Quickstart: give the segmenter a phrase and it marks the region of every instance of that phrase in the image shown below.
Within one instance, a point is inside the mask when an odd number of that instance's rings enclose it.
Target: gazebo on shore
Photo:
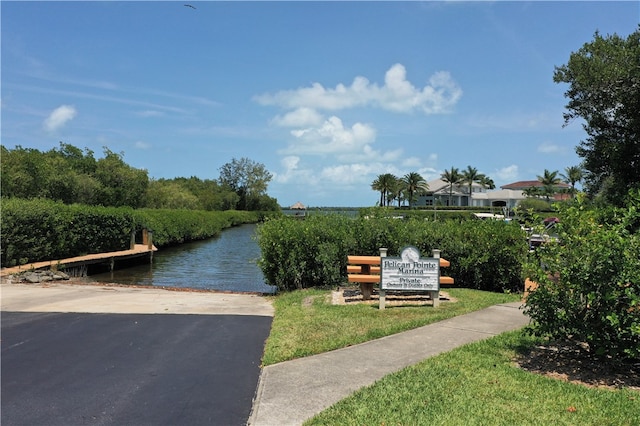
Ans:
[[[291,208],[290,209],[295,211],[294,216],[298,218],[304,218],[306,215],[306,207],[299,201],[289,207]]]

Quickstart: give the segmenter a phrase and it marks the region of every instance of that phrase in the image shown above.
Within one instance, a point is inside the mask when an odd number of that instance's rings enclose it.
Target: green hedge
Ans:
[[[2,266],[13,266],[32,262],[59,259],[91,253],[105,252],[129,248],[131,232],[139,226],[133,209],[127,208],[103,207],[76,205],[67,205],[49,200],[2,199],[1,223],[2,240],[1,255]]]
[[[135,211],[141,226],[152,231],[154,244],[158,247],[174,245],[186,242],[204,239],[219,235],[223,229],[245,223],[256,223],[260,217],[258,212],[238,211],[210,211],[186,210],[154,209],[141,209]]]
[[[452,263],[443,273],[454,278],[457,286],[493,291],[520,291],[523,286],[522,266],[528,249],[525,235],[517,224],[496,221],[462,220],[431,221],[416,219],[394,219],[386,217],[363,217],[351,219],[338,215],[311,216],[301,221],[288,218],[268,221],[258,227],[258,240],[262,253],[260,264],[268,284],[276,286],[283,291],[310,287],[343,285],[346,281],[346,258],[348,254],[367,255],[378,255],[380,247],[387,247],[389,256],[397,256],[403,247],[410,245],[416,246],[424,257],[429,257],[433,249],[440,249],[442,256]]]
[[[225,228],[245,223],[256,223],[261,217],[259,212],[233,211],[224,211],[164,210],[120,208],[79,205],[66,205],[62,203],[44,199],[28,200],[11,198],[2,200],[1,217],[2,244],[0,250],[0,259],[3,267],[50,260],[62,259],[87,254],[129,249],[133,230],[140,236],[143,228],[153,230],[153,243],[159,247],[217,236]]]

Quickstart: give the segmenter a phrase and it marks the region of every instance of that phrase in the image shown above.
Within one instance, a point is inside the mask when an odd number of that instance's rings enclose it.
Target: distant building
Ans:
[[[479,195],[481,199],[483,194],[487,194],[488,189],[475,182],[471,187],[471,198],[469,195],[469,185],[465,183],[456,185],[451,188],[451,195],[450,192],[450,184],[440,179],[436,179],[428,182],[429,190],[428,194],[419,196],[415,204],[417,206],[430,206],[434,205],[441,206],[482,206],[485,204],[475,204],[474,202]]]
[[[525,191],[532,188],[538,188],[542,189],[545,186],[538,180],[530,180],[528,181],[520,181],[501,186],[502,189],[519,190]],[[559,191],[563,190],[567,190],[571,188],[570,184],[563,183],[559,183],[555,185],[554,184],[554,188]]]
[[[531,180],[529,181],[520,181],[512,183],[507,185],[501,186],[502,189],[519,190],[525,192],[533,188],[539,189],[543,189],[544,185],[538,180]],[[553,198],[556,201],[560,201],[570,199],[571,197],[570,191],[571,187],[570,185],[566,183],[560,182],[553,186],[555,192]]]
[[[520,181],[501,186],[500,190],[489,190],[477,183],[473,183],[471,187],[471,194],[469,194],[469,185],[465,183],[456,185],[451,188],[451,197],[450,194],[450,184],[440,179],[436,179],[428,182],[429,188],[428,194],[419,196],[414,204],[416,206],[436,206],[502,207],[510,209],[514,208],[518,202],[527,198],[524,192],[532,188],[542,188],[545,186],[539,181]],[[555,193],[554,200],[562,200],[569,197],[567,189],[570,189],[570,185],[564,183],[560,183],[554,186],[556,190],[561,192]]]

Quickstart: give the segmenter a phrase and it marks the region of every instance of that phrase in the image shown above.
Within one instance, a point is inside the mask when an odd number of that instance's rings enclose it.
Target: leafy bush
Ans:
[[[45,199],[28,200],[12,198],[2,199],[2,246],[0,250],[2,266],[12,266],[40,261],[62,259],[86,254],[115,251],[129,249],[132,232],[138,233],[143,227],[153,231],[153,242],[158,247],[217,236],[224,228],[245,223],[255,223],[261,218],[258,212],[232,211],[156,210],[151,209],[135,210],[124,207],[119,208],[81,205],[77,204],[69,205]]]
[[[540,198],[527,198],[523,200],[518,203],[517,209],[520,213],[528,210],[532,210],[538,212],[551,212],[554,210],[552,205],[550,202]]]
[[[245,223],[253,223],[258,221],[259,214],[255,212],[241,211],[223,211],[183,210],[159,209],[140,209],[135,211],[140,224],[153,232],[153,242],[157,247],[168,246],[217,236],[223,229]]]
[[[3,266],[12,266],[31,262],[60,259],[91,253],[104,252],[127,249],[130,243],[131,232],[136,229],[137,223],[132,209],[127,208],[102,207],[78,205],[67,205],[49,200],[39,199],[33,200],[11,199],[2,199],[2,237],[1,260]]]
[[[335,286],[346,282],[346,255],[378,255],[380,247],[387,247],[389,256],[397,256],[406,245],[416,246],[424,257],[430,257],[433,249],[440,249],[442,255],[452,263],[443,273],[454,278],[457,286],[494,291],[520,291],[523,285],[522,265],[527,253],[526,237],[517,225],[497,221],[455,220],[434,222],[418,219],[394,219],[373,213],[352,220],[342,216],[314,216],[302,221],[288,218],[269,221],[258,228],[258,240],[262,253],[260,264],[267,282],[283,290],[323,286]]]
[[[258,227],[258,242],[262,254],[259,263],[268,284],[275,285],[281,290],[290,290],[320,286],[331,286],[339,284],[344,281],[348,250],[353,244],[349,226],[352,220],[339,215],[316,215],[303,220],[288,218],[269,220]]]
[[[591,209],[581,200],[571,206],[562,207],[563,220],[558,226],[559,241],[545,246],[537,251],[528,264],[527,272],[532,280],[538,283],[538,287],[527,298],[525,312],[534,320],[530,331],[537,335],[583,343],[587,343],[590,351],[597,356],[607,356],[619,359],[640,357],[640,235],[637,230],[640,225],[640,190],[630,194],[628,206],[623,209]]]

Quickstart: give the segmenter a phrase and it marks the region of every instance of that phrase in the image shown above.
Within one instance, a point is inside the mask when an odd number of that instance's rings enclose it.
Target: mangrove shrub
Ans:
[[[535,253],[527,267],[528,276],[539,285],[527,298],[525,311],[533,320],[531,332],[538,335],[587,345],[590,352],[596,356],[611,357],[615,360],[640,357],[640,226],[640,190],[630,193],[627,206],[623,208],[592,209],[580,198],[574,205],[561,208],[563,220],[558,226],[558,241],[546,245]]]
[[[387,247],[389,256],[397,256],[406,245],[416,246],[424,257],[430,257],[433,249],[441,249],[441,256],[451,261],[451,267],[444,272],[455,279],[457,286],[493,291],[519,291],[523,288],[522,267],[527,251],[526,237],[518,225],[499,221],[461,220],[431,221],[420,219],[396,219],[383,216],[369,215],[352,219],[338,215],[320,215],[301,220],[286,218],[266,222],[258,227],[258,240],[262,253],[260,264],[267,282],[283,290],[322,286],[337,286],[347,282],[346,264],[348,255],[378,255],[380,247]]]

